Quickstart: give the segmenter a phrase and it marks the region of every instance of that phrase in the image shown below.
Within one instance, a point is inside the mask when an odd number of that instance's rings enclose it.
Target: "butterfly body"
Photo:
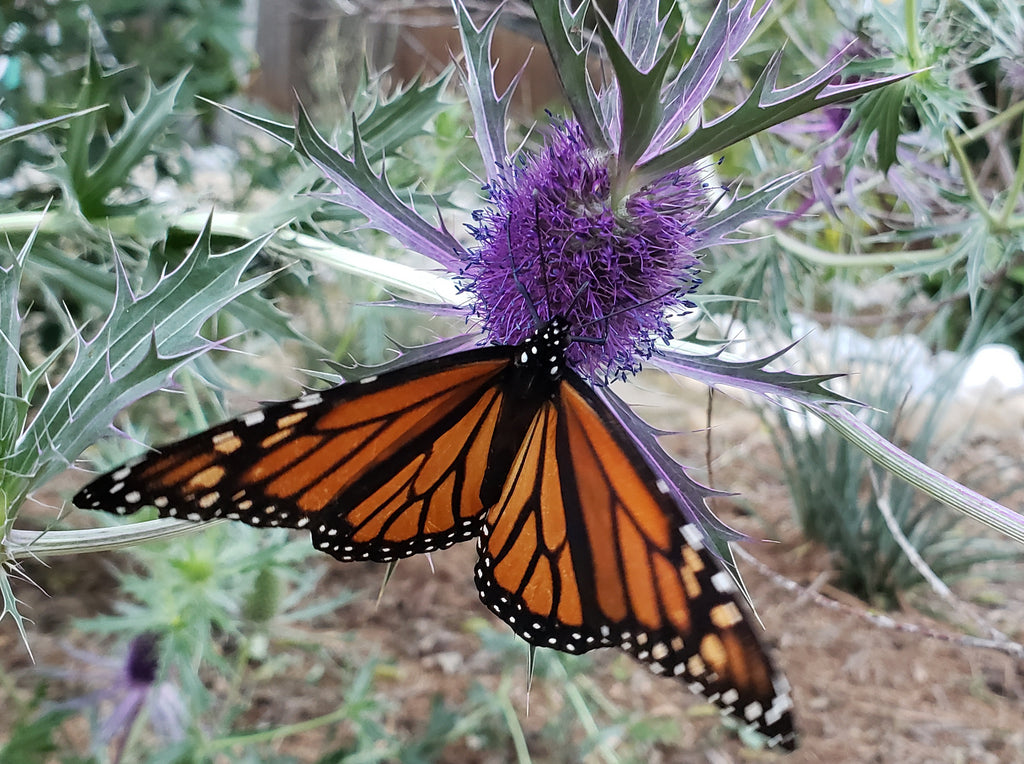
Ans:
[[[482,602],[527,642],[577,654],[608,645],[622,648],[660,674],[672,675],[786,749],[796,747],[787,686],[761,647],[732,582],[622,424],[603,400],[564,360],[569,326],[556,316],[521,345],[487,347],[436,358],[264,408],[170,446],[96,479],[73,499],[78,506],[125,514],[153,504],[162,516],[201,520],[225,517],[261,527],[309,528],[314,546],[340,560],[392,561],[476,537],[479,557],[474,576]]]

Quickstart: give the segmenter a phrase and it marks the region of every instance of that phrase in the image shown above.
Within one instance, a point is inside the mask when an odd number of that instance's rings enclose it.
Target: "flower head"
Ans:
[[[83,679],[96,688],[83,696],[59,703],[57,707],[105,714],[95,734],[94,742],[100,747],[118,741],[114,761],[121,760],[130,731],[145,710],[154,730],[160,736],[169,740],[183,739],[186,714],[184,702],[177,687],[169,681],[158,681],[160,664],[159,655],[159,640],[156,634],[146,632],[133,639],[128,646],[127,654],[121,660],[72,649],[67,652],[87,665],[83,672],[60,671],[58,675],[70,679]]]
[[[702,184],[696,171],[686,166],[623,198],[616,200],[612,180],[614,156],[589,147],[578,123],[568,121],[557,124],[546,146],[537,156],[520,156],[520,162],[504,168],[485,187],[493,206],[476,212],[470,230],[479,245],[465,253],[464,288],[475,296],[472,311],[482,319],[484,330],[494,343],[519,344],[536,329],[536,323],[561,314],[578,333],[597,341],[574,343],[569,350],[569,362],[593,379],[638,371],[639,359],[650,357],[656,341],[671,339],[665,311],[689,307],[684,297],[698,286],[696,250],[700,240],[694,222],[703,212]]]

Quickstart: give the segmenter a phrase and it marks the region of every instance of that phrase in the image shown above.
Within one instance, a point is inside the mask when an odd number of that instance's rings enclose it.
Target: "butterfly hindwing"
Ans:
[[[760,644],[732,582],[703,542],[701,532],[687,520],[606,405],[572,372],[567,369],[555,395],[540,408],[515,459],[499,501],[487,514],[476,573],[478,588],[485,604],[530,643],[576,653],[607,645],[619,646],[658,673],[681,678],[687,686],[784,747],[795,747],[788,686]]]
[[[198,520],[228,518],[261,527],[309,528],[314,546],[342,560],[364,559],[387,561],[444,547],[478,534],[485,500],[495,495],[504,479],[503,468],[489,460],[490,442],[502,416],[503,400],[495,379],[509,369],[508,353],[492,347],[429,361],[269,406],[169,446],[94,480],[73,499],[78,506],[126,514],[152,504],[162,516]]]

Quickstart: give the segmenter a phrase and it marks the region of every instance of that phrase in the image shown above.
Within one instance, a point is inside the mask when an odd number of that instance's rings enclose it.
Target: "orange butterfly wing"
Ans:
[[[787,686],[762,649],[726,574],[617,419],[580,377],[564,366],[565,323],[556,318],[522,346],[486,348],[429,360],[259,410],[177,443],[97,478],[73,498],[77,506],[126,514],[152,504],[162,516],[201,520],[228,518],[256,526],[309,527],[315,547],[341,560],[387,561],[439,549],[479,534],[478,590],[485,604],[530,643],[578,653],[602,646],[620,646],[657,672],[683,677],[688,686],[767,735],[773,744],[796,747]]]
[[[613,414],[574,372],[566,372],[553,399],[543,404],[530,425],[498,502],[489,510],[479,544],[480,558],[475,572],[482,601],[528,642],[578,654],[600,646],[619,646],[658,673],[681,677],[689,688],[767,736],[771,744],[796,747],[787,681],[776,671],[751,626],[731,580],[702,541],[702,533],[688,521]]]
[[[262,527],[310,528],[314,546],[341,560],[387,561],[446,547],[479,534],[484,508],[497,499],[511,453],[504,460],[488,460],[493,435],[502,420],[503,396],[496,381],[511,367],[507,349],[487,348],[435,359],[261,409],[169,446],[94,480],[73,499],[77,506],[125,514],[153,504],[162,516],[196,520],[227,518]]]

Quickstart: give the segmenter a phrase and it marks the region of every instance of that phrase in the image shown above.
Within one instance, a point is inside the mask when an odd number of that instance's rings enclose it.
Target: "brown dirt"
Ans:
[[[827,587],[828,559],[823,551],[802,541],[790,519],[789,504],[774,455],[758,419],[730,401],[716,397],[714,484],[741,492],[743,501],[719,501],[718,510],[726,520],[756,536],[778,538],[779,544],[747,544],[746,548],[779,574],[842,600],[850,610],[838,614],[744,566],[746,580],[765,626],[765,637],[792,683],[802,738],[800,751],[788,756],[745,749],[724,729],[708,707],[671,680],[655,677],[613,651],[600,651],[590,678],[611,701],[676,726],[679,739],[674,747],[658,746],[647,762],[784,761],[793,764],[808,762],[1024,762],[1024,671],[1020,662],[1002,653],[878,627],[861,616],[867,606]],[[342,666],[353,666],[376,655],[386,667],[378,672],[376,693],[395,705],[388,723],[394,731],[422,729],[435,693],[461,703],[473,679],[496,689],[502,670],[498,657],[484,651],[472,624],[483,622],[506,632],[478,603],[471,577],[475,553],[470,544],[433,556],[434,573],[423,558],[401,563],[377,607],[376,599],[383,568],[370,564],[329,564],[319,595],[346,588],[362,594],[355,602],[313,622],[294,625],[273,637],[270,654],[288,659],[288,668],[252,685],[248,712],[238,723],[238,729],[266,728],[309,719],[336,708],[344,691]],[[71,619],[107,610],[114,595],[105,565],[95,557],[68,558],[48,569],[33,565],[28,572],[48,589],[48,596],[24,584],[19,590],[26,615],[35,620],[31,641],[38,663],[53,665],[67,659],[61,641],[100,649],[85,636],[68,632]],[[1018,584],[1024,565],[983,571],[957,589],[968,607],[1018,641],[1024,639],[1024,605]],[[516,675],[519,718],[537,762],[569,761],[538,735],[542,723],[561,702],[558,685],[536,682],[526,713],[524,664]],[[0,647],[9,681],[0,687],[0,707],[9,692],[25,698],[37,681],[10,619],[0,622]],[[894,618],[948,634],[962,633],[946,605],[928,590],[919,589]],[[964,453],[990,464],[999,455],[1019,453],[1020,431],[1000,432],[999,418],[984,432],[976,432]],[[277,751],[311,763],[348,734],[331,727],[279,740]],[[478,738],[452,743],[436,761],[489,764],[515,760],[512,749],[487,750]],[[691,433],[701,427],[706,400],[683,391],[684,407],[673,405],[677,421],[663,423]],[[689,464],[703,463],[704,436],[696,432],[674,438],[682,459]],[[72,748],[84,745],[84,722],[67,722],[62,743]],[[742,505],[755,508],[756,516],[738,510]]]

